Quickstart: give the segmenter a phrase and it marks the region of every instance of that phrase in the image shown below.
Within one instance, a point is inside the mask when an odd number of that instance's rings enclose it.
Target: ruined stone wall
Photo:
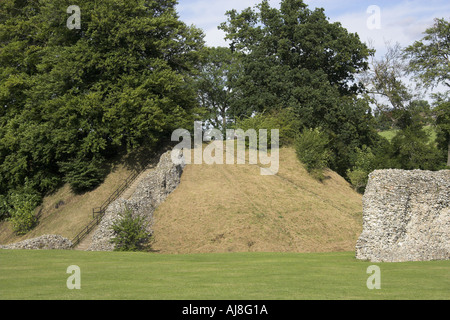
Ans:
[[[162,155],[156,168],[147,175],[139,184],[130,199],[124,199],[120,198],[109,205],[102,220],[94,233],[91,244],[87,250],[90,251],[112,251],[115,245],[111,243],[111,239],[115,236],[112,227],[115,221],[119,218],[119,214],[124,211],[126,207],[132,209],[133,213],[144,217],[149,223],[150,233],[151,231],[151,225],[154,211],[180,183],[181,175],[185,165],[184,161],[180,161],[180,164],[173,164],[171,157],[171,150]]]
[[[71,249],[72,243],[70,240],[59,235],[44,235],[39,237],[25,240],[15,243],[7,245],[0,245],[0,249],[39,249],[48,250],[53,249],[64,250]]]
[[[408,171],[404,170],[377,170],[370,174],[368,183],[363,199],[363,231],[356,243],[356,258],[376,262],[392,262],[442,260],[450,259],[450,170],[444,170],[436,172],[417,170]]]

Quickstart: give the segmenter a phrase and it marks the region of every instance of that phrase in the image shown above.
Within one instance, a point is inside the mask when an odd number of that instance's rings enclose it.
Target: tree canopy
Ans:
[[[356,95],[362,90],[362,85],[357,82],[355,75],[367,69],[369,56],[374,53],[360,40],[358,35],[348,32],[339,22],[331,23],[322,9],[310,10],[302,0],[282,0],[279,9],[270,7],[268,1],[263,1],[254,8],[248,8],[240,12],[233,10],[227,11],[228,21],[221,24],[220,29],[226,32],[226,37],[230,42],[231,50],[240,56],[241,69],[239,74],[232,83],[233,90],[239,98],[231,107],[233,114],[239,117],[247,117],[253,114],[272,110],[287,109],[292,110],[301,123],[300,127],[313,128],[322,128],[330,137],[330,146],[333,150],[334,155],[331,167],[341,173],[345,172],[354,147],[367,143],[371,144],[376,139],[374,131],[370,129],[370,107],[362,101],[358,101]]]
[[[69,29],[66,25],[70,15],[65,11],[73,2],[66,0],[35,0],[31,1],[5,0],[0,3],[0,129],[0,194],[24,184],[26,176],[35,188],[43,192],[50,190],[62,181],[69,181],[75,189],[84,190],[96,185],[103,176],[102,166],[107,158],[123,149],[127,150],[144,145],[153,146],[170,132],[188,122],[197,104],[195,91],[192,84],[199,62],[199,52],[204,46],[202,31],[179,20],[173,0],[133,0],[77,1],[81,14],[81,29]]]
[[[318,116],[325,111],[320,109],[321,104],[325,107],[330,105],[328,98],[343,95],[350,95],[358,92],[359,86],[354,82],[356,73],[368,67],[367,59],[371,51],[360,40],[357,34],[350,33],[338,23],[330,23],[324,13],[323,9],[310,10],[302,0],[283,0],[280,9],[271,8],[267,0],[262,2],[255,9],[249,8],[239,13],[234,9],[227,12],[228,20],[219,27],[226,32],[226,37],[231,43],[231,49],[243,54],[243,66],[242,75],[237,81],[236,85],[242,92],[241,104],[246,106],[246,110],[239,110],[244,114],[248,114],[252,111],[260,111],[270,108],[288,107],[303,108],[305,113],[312,112]]]
[[[424,32],[425,36],[420,41],[416,41],[405,49],[405,57],[409,59],[409,72],[414,74],[418,79],[428,87],[433,87],[441,84],[450,87],[450,22],[441,17],[441,19],[435,18],[433,26],[429,28]]]

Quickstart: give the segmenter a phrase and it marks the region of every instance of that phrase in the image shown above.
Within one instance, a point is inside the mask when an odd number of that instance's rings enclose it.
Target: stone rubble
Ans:
[[[42,236],[35,238],[25,240],[15,243],[7,245],[0,245],[0,249],[32,249],[55,250],[66,250],[71,249],[72,243],[70,240],[59,235],[42,235]]]

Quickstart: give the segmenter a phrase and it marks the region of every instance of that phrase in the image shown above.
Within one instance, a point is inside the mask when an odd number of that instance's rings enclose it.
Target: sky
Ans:
[[[353,33],[357,32],[362,41],[367,43],[370,41],[377,51],[377,55],[383,55],[385,51],[385,43],[390,41],[393,45],[398,41],[403,48],[424,37],[423,32],[432,25],[434,18],[450,18],[450,0],[403,0],[399,1],[375,0],[304,0],[311,10],[317,7],[324,8],[326,16],[330,18],[331,22],[340,22],[348,30]],[[193,24],[204,31],[207,45],[212,46],[226,46],[223,31],[216,29],[219,24],[226,21],[225,11],[232,9],[241,10],[252,7],[261,2],[261,0],[180,0],[177,9],[181,20],[190,25]],[[280,0],[270,0],[271,7],[279,7]],[[377,21],[372,6],[379,8],[379,18]]]
[[[423,32],[433,25],[434,18],[444,18],[449,21],[450,15],[450,0],[402,0],[398,1],[378,0],[305,0],[310,9],[319,8],[324,8],[326,16],[333,22],[339,22],[350,32],[358,34],[361,40],[376,50],[375,58],[379,59],[386,53],[386,43],[393,45],[398,42],[402,47],[406,47],[423,38]],[[205,34],[205,41],[208,46],[228,46],[224,39],[225,34],[216,27],[227,20],[226,11],[235,9],[239,12],[245,8],[253,7],[262,0],[178,0],[177,10],[181,20],[188,24],[202,29]],[[279,8],[280,0],[269,0],[272,7]],[[436,90],[442,91],[442,87]]]

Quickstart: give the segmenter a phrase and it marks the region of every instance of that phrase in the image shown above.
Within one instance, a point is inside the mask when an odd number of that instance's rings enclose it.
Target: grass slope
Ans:
[[[25,235],[21,236],[17,236],[11,231],[12,229],[7,221],[0,222],[0,244],[12,243],[46,234],[58,234],[71,239],[87,225],[92,219],[92,208],[100,206],[110,195],[114,190],[120,186],[123,182],[132,172],[131,166],[126,163],[126,160],[114,165],[110,173],[102,184],[94,190],[81,194],[75,194],[67,183],[54,193],[45,197],[41,206],[36,211],[41,213],[39,217],[38,224],[34,229]]]
[[[369,290],[366,285],[368,277],[367,268],[372,263],[355,260],[353,252],[325,253],[239,253],[172,255],[140,253],[61,251],[0,250],[0,299],[169,299],[173,300],[184,299],[226,300],[231,299],[264,300],[331,299],[450,299],[450,261],[411,262],[405,263],[377,263],[381,272],[381,290]],[[65,286],[69,275],[66,271],[69,265],[78,265],[81,271],[81,290],[70,290]]]
[[[327,179],[322,183],[311,178],[298,160],[292,148],[281,148],[279,171],[276,176],[260,176],[260,167],[256,165],[188,165],[185,169],[179,186],[155,212],[153,249],[161,253],[243,252],[252,251],[277,252],[313,252],[354,250],[354,246],[362,228],[361,214],[362,210],[361,195],[357,194],[342,177],[331,171],[326,172]],[[38,226],[26,235],[20,237],[13,234],[8,222],[0,222],[0,244],[6,244],[46,234],[59,234],[71,239],[92,219],[92,208],[100,205],[123,181],[131,172],[131,168],[137,164],[131,159],[126,159],[117,163],[102,185],[92,191],[76,196],[67,184],[52,195],[45,197]],[[56,209],[56,204],[61,201],[65,203]]]
[[[262,251],[267,252],[308,252],[347,251],[354,250],[355,243],[362,229],[362,199],[360,194],[356,193],[344,179],[332,171],[325,171],[327,178],[322,182],[313,179],[306,171],[298,160],[292,148],[281,148],[280,154],[279,174],[272,176],[261,176],[259,166],[247,164],[222,165],[192,164],[186,167],[179,186],[154,213],[154,238],[153,249],[161,253],[193,253]]]

